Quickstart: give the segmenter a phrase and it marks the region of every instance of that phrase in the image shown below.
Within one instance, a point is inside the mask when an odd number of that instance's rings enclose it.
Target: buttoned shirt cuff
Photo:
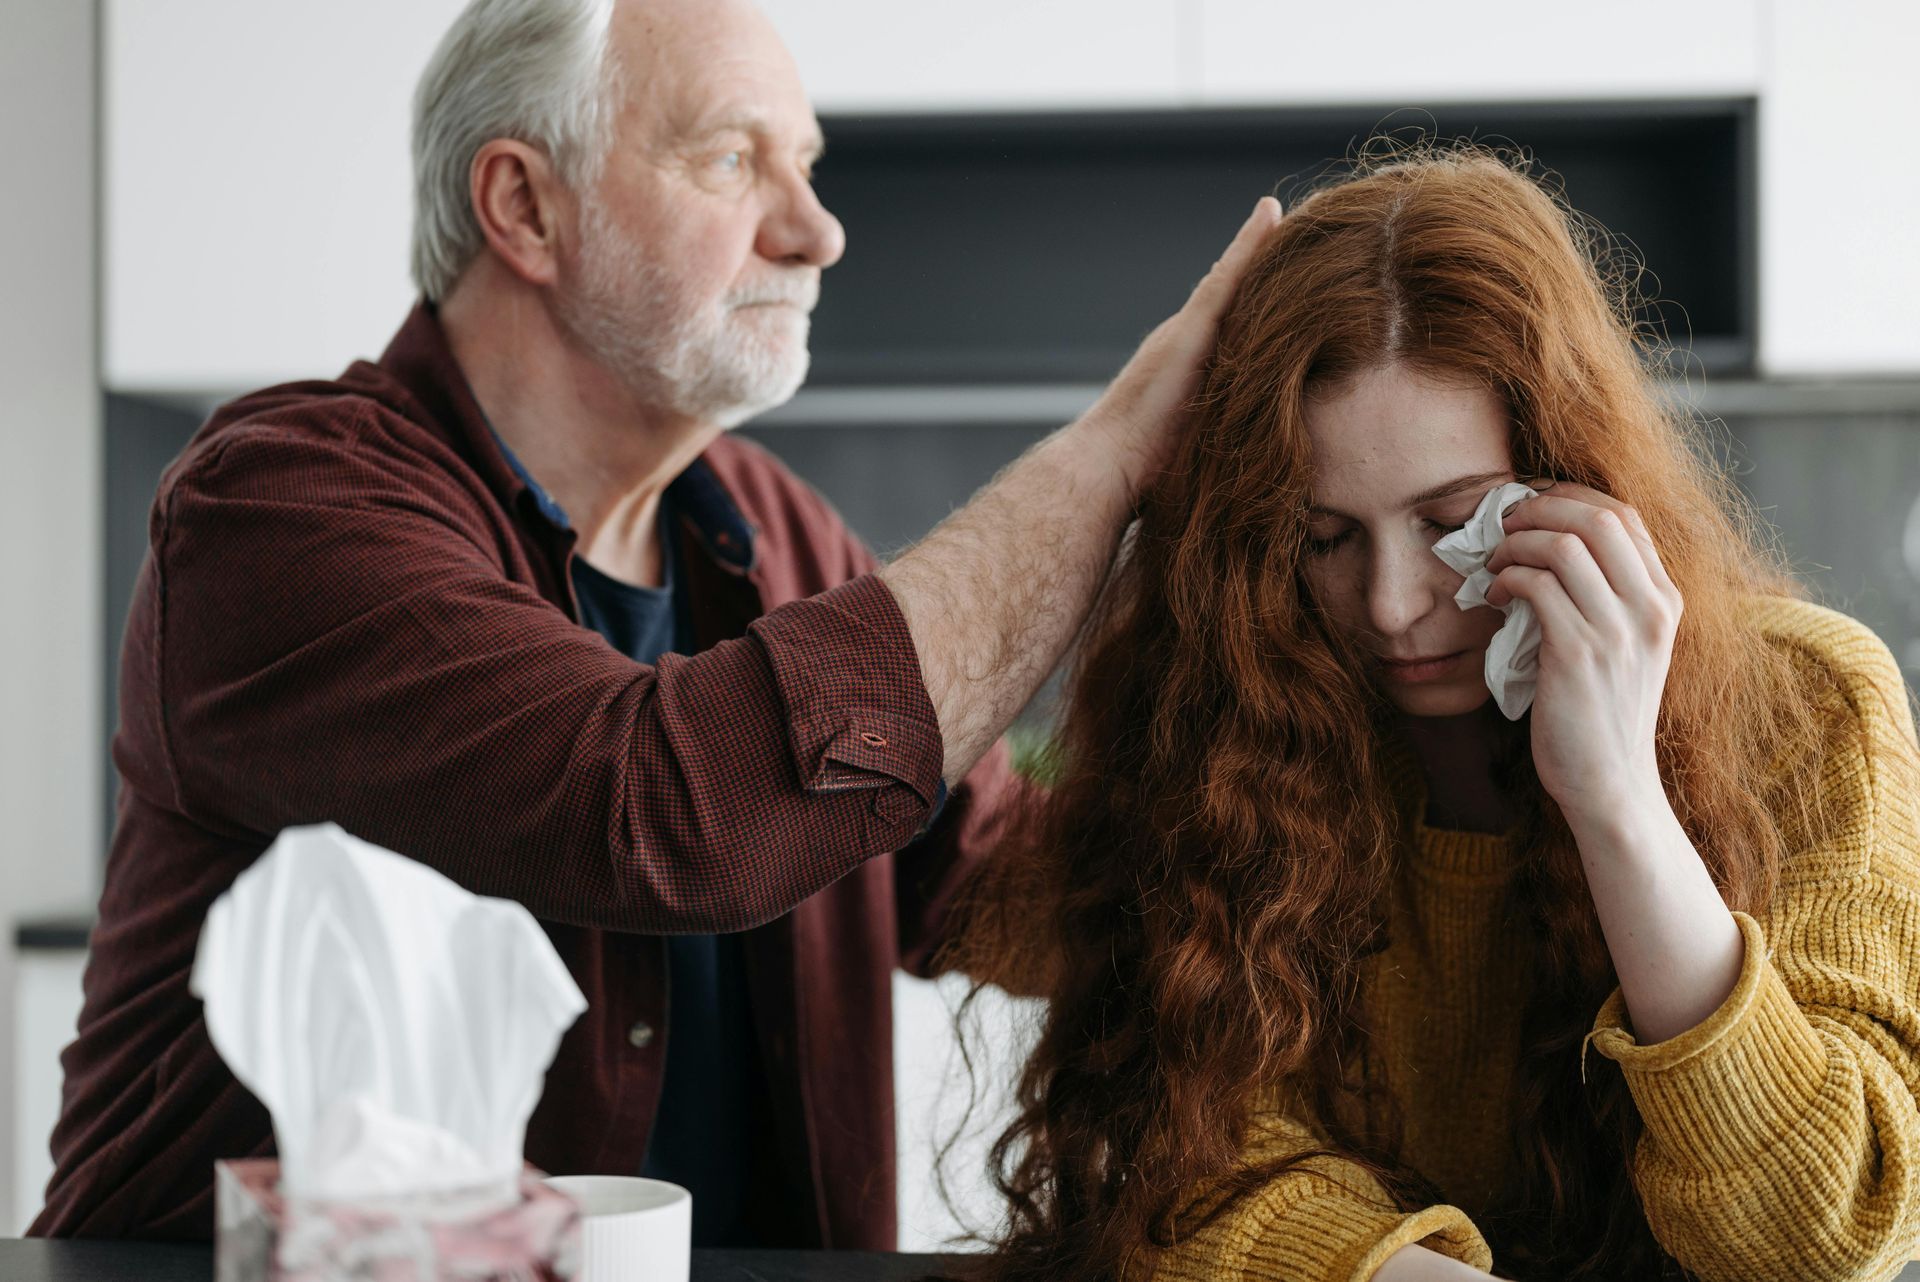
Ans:
[[[874,806],[887,818],[895,821],[922,820],[941,795],[944,744],[908,627],[889,588],[871,573],[819,595],[782,606],[757,620],[750,629],[764,647],[786,710],[792,755],[802,787],[813,793],[878,788]]]
[[[1808,1117],[1827,1076],[1827,1055],[1820,1037],[1773,966],[1763,930],[1750,915],[1735,913],[1747,950],[1736,985],[1721,1006],[1698,1025],[1666,1041],[1642,1046],[1628,1030],[1625,1001],[1617,988],[1600,1010],[1588,1039],[1592,1047],[1619,1064],[1649,1134],[1673,1159],[1710,1172],[1739,1167],[1775,1145]]]

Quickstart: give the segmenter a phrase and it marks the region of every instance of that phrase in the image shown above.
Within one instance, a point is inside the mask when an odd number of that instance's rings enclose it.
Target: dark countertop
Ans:
[[[15,924],[15,949],[22,952],[39,951],[83,951],[87,949],[94,918],[91,913],[75,913],[70,915],[41,917],[20,921]]]
[[[8,1282],[208,1282],[213,1277],[211,1246],[156,1243],[27,1239],[0,1239],[0,1278]],[[690,1282],[912,1282],[941,1274],[962,1262],[966,1257],[849,1252],[763,1251],[695,1251]]]

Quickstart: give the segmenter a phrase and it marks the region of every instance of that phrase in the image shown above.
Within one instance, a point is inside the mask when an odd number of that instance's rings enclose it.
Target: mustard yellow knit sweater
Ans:
[[[1920,778],[1914,766],[1914,727],[1900,673],[1881,641],[1854,619],[1805,603],[1770,599],[1755,606],[1763,631],[1830,672],[1859,734],[1825,763],[1822,787],[1838,820],[1829,839],[1794,854],[1764,918],[1736,915],[1747,942],[1745,965],[1731,997],[1702,1024],[1662,1044],[1637,1044],[1618,991],[1596,1012],[1591,1049],[1618,1062],[1646,1128],[1631,1172],[1655,1236],[1667,1251],[1707,1282],[1831,1282],[1892,1277],[1920,1244]],[[1470,1215],[1487,1205],[1508,1167],[1509,1086],[1529,965],[1525,943],[1499,921],[1502,890],[1519,854],[1501,837],[1416,827],[1416,842],[1397,885],[1389,946],[1369,974],[1367,1000],[1385,1076],[1405,1115],[1405,1155],[1452,1203],[1403,1215],[1358,1167],[1330,1158],[1281,1177],[1161,1257],[1154,1281],[1273,1279],[1277,1282],[1366,1282],[1389,1255],[1413,1242],[1495,1273],[1499,1269]],[[1296,1119],[1274,1113],[1257,1118],[1251,1158],[1297,1152],[1309,1130]]]

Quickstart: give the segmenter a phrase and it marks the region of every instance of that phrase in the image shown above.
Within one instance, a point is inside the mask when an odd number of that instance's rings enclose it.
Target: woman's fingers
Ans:
[[[1643,524],[1630,507],[1586,487],[1562,484],[1541,497],[1518,504],[1502,521],[1509,540],[1522,531],[1547,531],[1577,536],[1616,594],[1638,611],[1665,607],[1667,595],[1673,590]],[[1489,568],[1496,570],[1511,560],[1502,560],[1505,542],[1489,561]]]
[[[1498,573],[1488,595],[1489,602],[1494,601],[1497,595],[1502,604],[1513,599],[1523,600],[1532,606],[1541,626],[1543,642],[1559,648],[1589,643],[1594,634],[1587,620],[1554,571],[1515,563]]]
[[[1496,575],[1494,589],[1498,589],[1501,571],[1517,565],[1554,574],[1582,616],[1597,630],[1611,630],[1624,624],[1625,607],[1613,584],[1597,563],[1585,540],[1578,533],[1538,528],[1508,534],[1486,567]],[[1505,598],[1491,589],[1488,596],[1489,604],[1505,605]]]
[[[1552,482],[1552,496],[1584,502],[1612,511],[1622,520],[1652,579],[1663,587],[1671,587],[1671,581],[1667,576],[1654,543],[1641,516],[1633,507],[1610,495],[1592,488],[1569,482]]]

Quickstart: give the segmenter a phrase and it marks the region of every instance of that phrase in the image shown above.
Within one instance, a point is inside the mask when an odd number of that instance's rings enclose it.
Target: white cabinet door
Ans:
[[[1760,80],[1759,0],[1615,0],[1602,6],[1555,0],[1477,0],[1437,5],[1428,0],[1377,0],[1364,6],[1295,3],[1290,0],[1191,0],[1200,60],[1200,97],[1208,103],[1290,103],[1375,102],[1392,106],[1454,101],[1753,94]]]
[[[1772,7],[1768,82],[1760,111],[1761,364],[1772,375],[1920,374],[1920,160],[1904,134],[1911,112],[1916,58],[1920,56],[1920,5],[1890,0],[1781,0]]]
[[[932,982],[894,973],[895,1063],[898,1182],[899,1249],[910,1253],[978,1249],[978,1244],[959,1241],[971,1234],[993,1232],[1005,1218],[1005,1201],[991,1183],[988,1159],[992,1144],[1014,1119],[1013,1088],[1043,1024],[1046,1004],[1036,999],[1011,998],[996,988],[983,989],[967,1012],[967,1054],[973,1057],[971,1072],[964,1059],[955,1019],[972,987],[966,976],[951,972]]]
[[[204,393],[239,390],[288,377],[330,375],[356,355],[377,355],[412,300],[406,258],[411,218],[409,143],[410,97],[416,78],[462,0],[336,0],[324,5],[280,0],[105,0],[103,44],[106,93],[104,120],[105,378],[115,391]]]
[[[1920,257],[1909,242],[1920,167],[1886,132],[1905,112],[1906,61],[1920,41],[1920,9],[1883,0],[1623,0],[1601,7],[1535,0],[1478,0],[1438,9],[1422,0],[1382,0],[1364,9],[1256,0],[764,0],[823,110],[996,110],[1363,101],[1409,106],[1449,101],[1759,94],[1761,105],[1762,356],[1769,373],[1920,371]],[[324,375],[381,347],[413,297],[406,269],[410,219],[409,100],[417,74],[462,0],[341,0],[322,6],[268,0],[104,0],[103,368],[111,390],[219,395],[290,377]]]
[[[61,1106],[62,1072],[58,1055],[74,1038],[83,1000],[82,983],[86,953],[81,949],[58,951],[33,951],[17,956],[14,974],[16,990],[13,996],[14,1097],[11,1102],[16,1149],[13,1159],[14,1206],[7,1208],[9,1223],[0,1227],[0,1236],[18,1236],[38,1214],[52,1166],[48,1143]]]
[[[821,110],[984,110],[1041,107],[1163,106],[1183,100],[1192,67],[1190,0],[762,0],[794,53],[810,92]]]

